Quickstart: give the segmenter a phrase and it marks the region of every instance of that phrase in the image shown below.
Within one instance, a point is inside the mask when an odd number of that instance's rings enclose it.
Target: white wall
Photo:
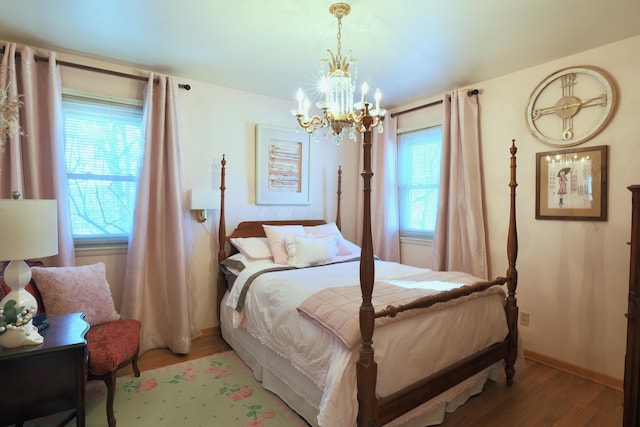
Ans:
[[[626,340],[627,293],[629,278],[629,254],[631,195],[626,186],[640,183],[640,121],[638,113],[640,102],[640,55],[640,36],[622,41],[494,79],[468,86],[480,89],[480,111],[483,161],[491,276],[506,274],[506,246],[509,168],[509,144],[516,138],[518,149],[517,215],[519,238],[519,255],[517,265],[519,272],[518,302],[521,310],[530,313],[530,327],[519,327],[524,348],[560,361],[619,380],[623,377]],[[617,83],[618,103],[615,115],[602,133],[578,147],[609,145],[608,218],[606,222],[535,220],[535,153],[558,150],[539,142],[530,135],[525,126],[525,107],[531,93],[540,81],[557,69],[579,65],[599,66],[609,72]],[[406,254],[411,254],[410,262],[418,265],[421,255],[425,266],[430,266],[430,247],[403,245],[403,262]]]
[[[331,221],[335,220],[338,164],[343,165],[343,200],[353,199],[358,171],[348,168],[352,165],[357,165],[357,151],[353,145],[337,147],[327,140],[310,144],[310,192],[311,204],[307,206],[260,206],[255,204],[255,124],[261,124],[296,129],[297,123],[290,113],[292,103],[217,86],[194,82],[192,90],[181,94],[181,102],[185,173],[184,188],[218,188],[220,184],[220,161],[224,153],[226,158],[226,189],[225,208],[227,235],[242,220],[266,219],[321,218]],[[194,222],[195,243],[198,289],[198,306],[195,311],[199,327],[210,327],[217,324],[215,285],[217,270],[217,222],[219,217],[216,211],[205,224]]]
[[[470,86],[480,89],[482,147],[491,275],[504,274],[506,267],[506,236],[509,170],[509,145],[515,137],[518,147],[518,182],[519,278],[518,299],[521,309],[530,313],[530,327],[520,327],[524,348],[619,380],[623,375],[625,347],[627,291],[629,268],[630,193],[625,189],[628,185],[640,183],[640,121],[637,113],[640,102],[640,36]],[[269,207],[254,205],[254,127],[257,123],[292,128],[297,127],[289,113],[292,103],[198,82],[184,81],[193,85],[192,91],[181,92],[184,153],[184,188],[217,188],[220,156],[227,155],[227,230],[231,230],[241,219],[323,217],[332,221],[334,217],[335,171],[340,162],[345,170],[343,193],[343,228],[347,239],[355,237],[355,206],[358,169],[359,147],[352,143],[336,149],[329,141],[311,145],[312,205],[305,207]],[[535,153],[556,149],[538,142],[525,130],[524,111],[530,93],[541,80],[558,69],[574,65],[594,65],[606,69],[617,82],[619,98],[616,114],[604,132],[579,147],[609,145],[608,222],[535,220]],[[203,329],[216,325],[215,293],[217,214],[203,225],[193,221],[197,274],[196,324]],[[140,84],[128,80],[63,69],[63,84],[137,95],[141,93]],[[117,295],[124,256],[93,256],[88,258],[78,257],[79,264],[102,258],[113,265],[107,270]],[[414,248],[403,246],[403,252],[412,251],[412,264],[421,262],[415,248],[429,253],[429,247]]]
[[[530,326],[520,328],[525,348],[615,378],[623,378],[626,341],[626,323],[627,293],[629,278],[629,252],[631,196],[626,186],[640,183],[640,121],[637,113],[640,100],[640,57],[636,54],[640,48],[640,36],[532,68],[481,84],[481,121],[488,221],[493,274],[502,274],[505,268],[503,250],[505,243],[502,210],[506,208],[499,192],[506,192],[508,155],[506,148],[512,137],[518,141],[518,211],[520,252],[518,264],[520,274],[519,301],[520,309],[530,313]],[[595,65],[607,70],[617,83],[619,101],[615,115],[607,127],[599,135],[578,147],[609,145],[608,218],[606,222],[535,220],[535,153],[555,150],[531,137],[525,127],[524,110],[531,91],[546,76],[559,69],[576,65]]]

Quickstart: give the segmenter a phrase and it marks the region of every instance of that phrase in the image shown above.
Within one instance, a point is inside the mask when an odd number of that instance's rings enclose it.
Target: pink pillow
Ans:
[[[350,255],[354,253],[346,242],[340,231],[337,227],[335,223],[330,223],[314,226],[304,226],[305,233],[309,233],[316,237],[331,235],[336,236],[338,247],[338,256]]]
[[[274,263],[281,264],[288,264],[288,258],[286,246],[286,235],[288,234],[296,236],[304,236],[305,232],[302,225],[289,225],[279,226],[263,225],[263,228],[267,237],[268,241],[274,261]]]
[[[35,283],[42,296],[46,313],[52,315],[58,315],[79,312],[85,313],[85,320],[92,326],[120,319],[120,315],[116,312],[111,294],[110,288],[105,275],[105,264],[101,262],[93,265],[70,267],[31,267],[32,276]]]

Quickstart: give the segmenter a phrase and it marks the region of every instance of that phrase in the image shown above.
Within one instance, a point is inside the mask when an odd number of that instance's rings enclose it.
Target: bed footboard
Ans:
[[[370,154],[371,136],[369,130],[363,133],[364,169],[362,175],[364,182],[364,208],[363,237],[361,263],[361,277],[362,303],[360,310],[361,347],[357,370],[359,412],[358,417],[358,427],[369,427],[382,425],[413,409],[466,379],[499,361],[504,360],[507,385],[512,385],[515,369],[518,335],[517,325],[518,311],[516,293],[518,276],[516,266],[518,248],[516,220],[516,154],[517,150],[514,139],[510,149],[510,208],[507,247],[508,267],[506,277],[499,277],[492,281],[481,282],[418,299],[410,303],[398,306],[391,306],[375,313],[372,304],[373,280],[373,255],[371,245],[370,201],[370,181],[373,174],[370,168]],[[459,362],[384,398],[378,398],[375,393],[377,378],[377,365],[374,359],[374,350],[372,346],[372,337],[375,319],[379,317],[394,316],[403,311],[427,307],[485,290],[493,286],[499,286],[507,284],[507,296],[505,303],[508,333],[504,341],[494,344],[475,354]]]
[[[385,309],[375,312],[375,318],[386,317],[394,317],[399,313],[406,311],[430,307],[436,304],[445,302],[471,295],[471,294],[484,291],[494,286],[502,286],[509,280],[503,277],[499,277],[492,281],[484,281],[469,285],[462,286],[449,291],[444,291],[431,295],[419,298],[409,303],[396,306],[387,306]]]

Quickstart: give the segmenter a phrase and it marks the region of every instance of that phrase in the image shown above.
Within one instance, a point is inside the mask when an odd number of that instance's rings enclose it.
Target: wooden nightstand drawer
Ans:
[[[75,410],[77,426],[84,426],[84,386],[86,382],[86,342],[84,337],[90,326],[83,319],[82,312],[68,315],[49,317],[50,326],[42,332],[44,339],[43,344],[9,349],[0,349],[0,388],[3,392],[0,401],[0,425],[12,424],[71,409]]]

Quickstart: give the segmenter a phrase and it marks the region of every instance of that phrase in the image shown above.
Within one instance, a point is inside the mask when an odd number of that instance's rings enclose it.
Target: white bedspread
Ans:
[[[292,365],[315,382],[323,392],[318,421],[321,426],[355,426],[357,414],[356,376],[355,369],[359,346],[350,352],[338,340],[298,313],[297,306],[315,292],[327,287],[359,285],[359,262],[346,262],[319,267],[271,272],[261,275],[254,281],[246,295],[243,313],[235,313],[234,327],[242,327],[275,352],[291,361]],[[425,316],[421,315],[390,324],[375,331],[373,336],[376,361],[378,365],[377,393],[381,396],[387,395],[459,360],[505,338],[508,332],[503,305],[504,297],[494,294],[484,298],[480,298]],[[376,281],[398,279],[417,274],[426,270],[396,263],[375,261]],[[268,260],[252,264],[240,272],[227,300],[227,306],[236,307],[243,282],[260,269],[274,267]],[[411,369],[398,369],[407,366]]]

